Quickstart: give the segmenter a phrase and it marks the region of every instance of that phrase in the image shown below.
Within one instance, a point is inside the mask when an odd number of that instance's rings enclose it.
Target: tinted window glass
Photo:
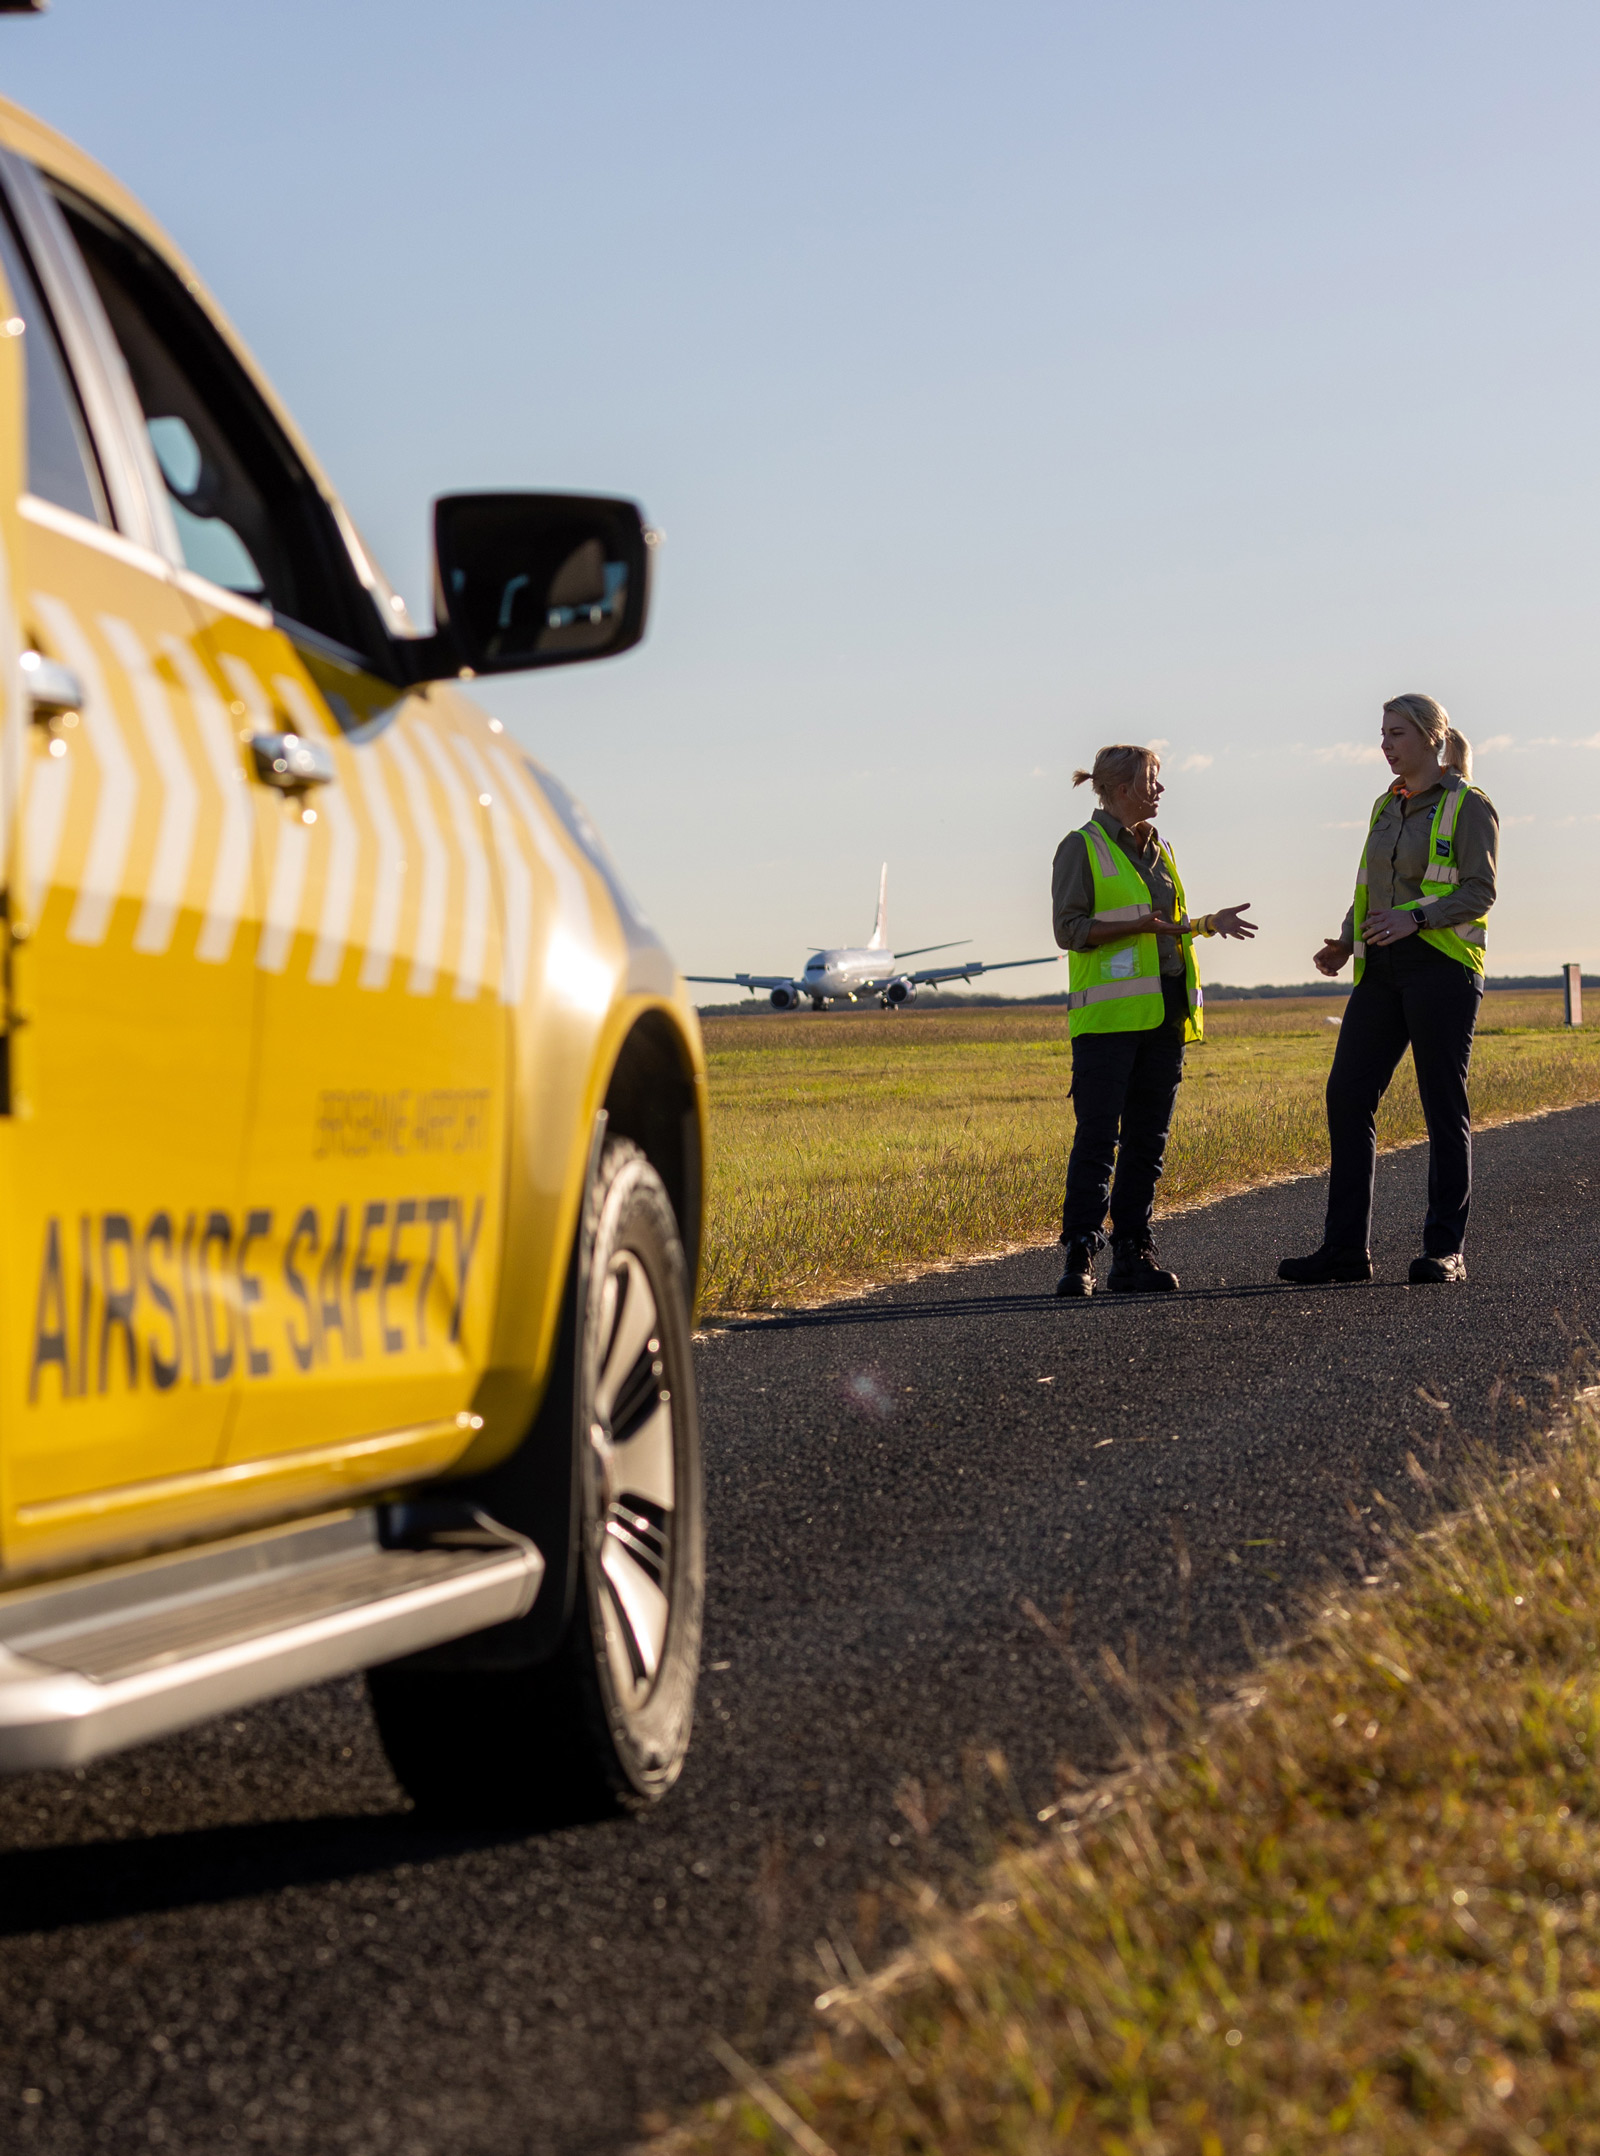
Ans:
[[[55,189],[125,357],[163,476],[187,566],[219,585],[265,603],[290,623],[300,623],[381,663],[385,652],[373,609],[340,544],[331,514],[274,419],[212,323],[164,261],[96,208]]]
[[[52,324],[19,244],[4,219],[0,217],[0,266],[23,324],[27,411],[27,491],[106,526],[111,522],[99,470],[72,380]]]

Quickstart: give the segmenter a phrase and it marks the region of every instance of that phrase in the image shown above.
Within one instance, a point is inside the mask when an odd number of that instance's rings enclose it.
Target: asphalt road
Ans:
[[[27,2152],[289,2150],[333,2156],[509,2156],[618,2150],[657,2114],[723,2086],[703,2039],[717,2029],[762,2058],[794,2042],[822,1976],[814,1942],[831,1933],[886,1952],[913,1878],[954,1876],[1007,1815],[1049,1801],[1060,1761],[1103,1765],[1116,1741],[1023,1601],[1069,1631],[1091,1668],[1105,1646],[1149,1681],[1237,1669],[1329,1567],[1363,1576],[1375,1562],[1375,1489],[1404,1510],[1420,1501],[1405,1456],[1446,1463],[1466,1436],[1506,1442],[1566,1366],[1600,1303],[1600,1109],[1580,1109],[1481,1137],[1469,1285],[1407,1290],[1422,1205],[1423,1155],[1411,1151],[1381,1164],[1377,1285],[1297,1291],[1270,1286],[1278,1257],[1316,1243],[1321,1187],[1300,1182],[1225,1202],[1167,1223],[1161,1246],[1186,1283],[1172,1299],[1055,1304],[1053,1251],[972,1266],[848,1305],[716,1335],[701,1352],[711,1503],[712,1579],[702,1720],[684,1783],[651,1819],[536,1839],[426,1835],[413,1825],[384,1766],[358,1682],[330,1686],[88,1769],[0,1785],[0,2148]]]

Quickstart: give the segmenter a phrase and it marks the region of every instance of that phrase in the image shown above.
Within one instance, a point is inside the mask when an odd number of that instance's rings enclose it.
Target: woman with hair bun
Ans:
[[[1158,756],[1149,748],[1118,744],[1099,750],[1092,771],[1077,770],[1073,784],[1092,783],[1100,805],[1087,824],[1064,837],[1055,855],[1052,890],[1055,941],[1069,953],[1072,1088],[1076,1127],[1067,1173],[1061,1240],[1067,1253],[1056,1295],[1087,1296],[1095,1287],[1093,1258],[1102,1245],[1109,1201],[1113,1262],[1107,1285],[1119,1292],[1173,1291],[1178,1278],[1158,1263],[1149,1227],[1187,1042],[1201,1038],[1203,1001],[1193,949],[1195,935],[1247,939],[1257,933],[1241,904],[1191,922],[1175,861],[1151,821],[1162,794]]]
[[[1377,1106],[1409,1044],[1430,1143],[1428,1194],[1422,1253],[1410,1264],[1410,1284],[1460,1282],[1466,1277],[1462,1252],[1471,1190],[1471,1131],[1466,1082],[1484,978],[1487,914],[1496,897],[1498,822],[1492,803],[1471,784],[1471,750],[1436,699],[1411,692],[1384,705],[1380,743],[1395,780],[1374,806],[1352,906],[1338,937],[1327,939],[1313,963],[1331,979],[1354,953],[1355,975],[1327,1087],[1331,1161],[1323,1244],[1314,1254],[1282,1262],[1278,1277],[1296,1283],[1371,1280],[1369,1238],[1375,1176]]]

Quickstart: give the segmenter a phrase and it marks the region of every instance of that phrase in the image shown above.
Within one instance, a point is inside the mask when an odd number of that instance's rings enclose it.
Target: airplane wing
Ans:
[[[684,976],[685,980],[696,984],[715,985],[736,985],[751,991],[781,987],[800,989],[801,985],[790,976],[757,976],[746,974],[740,974],[735,976]]]
[[[937,986],[943,982],[959,979],[968,980],[987,972],[1056,962],[1060,954],[1052,954],[1048,957],[1026,960],[985,963],[974,961],[964,965],[955,965],[938,969],[923,969],[908,975],[915,984]]]
[[[957,947],[973,939],[952,939],[952,941],[933,946],[915,947],[909,950],[898,951],[893,954],[896,961],[916,955],[925,955],[929,952]]]

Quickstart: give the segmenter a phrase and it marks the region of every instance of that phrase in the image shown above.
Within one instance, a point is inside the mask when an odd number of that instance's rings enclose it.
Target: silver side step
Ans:
[[[523,1615],[535,1600],[545,1564],[535,1545],[462,1506],[420,1505],[359,1510],[169,1556],[101,1570],[75,1581],[0,1594],[0,1773],[74,1765],[245,1705],[409,1653]]]

